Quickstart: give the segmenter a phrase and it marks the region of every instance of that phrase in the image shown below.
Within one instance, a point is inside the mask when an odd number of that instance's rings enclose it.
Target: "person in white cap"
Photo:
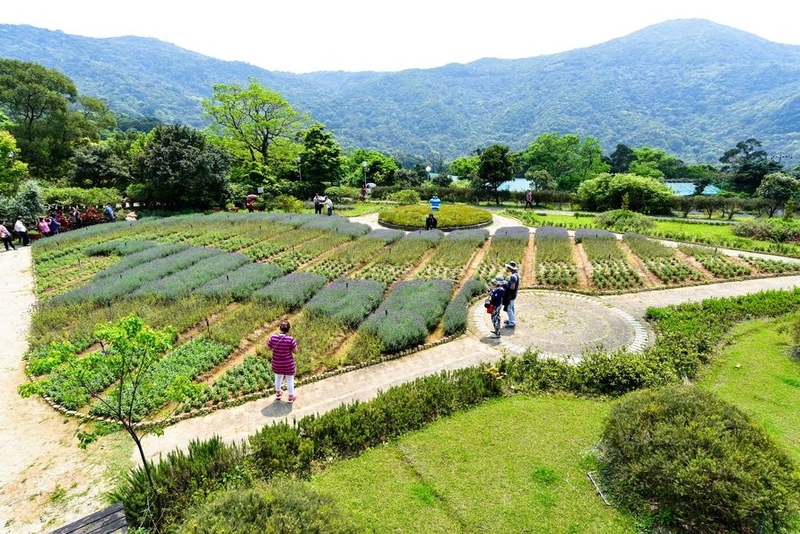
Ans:
[[[504,322],[504,326],[508,328],[513,328],[516,326],[515,305],[515,301],[520,281],[518,271],[518,266],[515,261],[511,261],[505,265],[505,266],[509,273],[509,278],[505,290],[504,306],[508,315],[508,319]]]
[[[506,283],[502,275],[498,275],[493,281],[493,287],[489,292],[490,303],[494,307],[491,316],[492,324],[494,329],[491,337],[496,338],[500,338],[500,315],[505,293],[505,285]]]

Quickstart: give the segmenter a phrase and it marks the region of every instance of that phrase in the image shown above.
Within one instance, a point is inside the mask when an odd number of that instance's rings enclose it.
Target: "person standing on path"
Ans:
[[[290,329],[290,325],[288,321],[282,321],[279,328],[281,333],[272,335],[267,342],[267,348],[272,350],[272,356],[271,367],[275,377],[276,400],[282,398],[282,382],[285,376],[288,394],[288,402],[291,403],[295,401],[296,397],[294,393],[294,376],[296,373],[296,366],[293,354],[298,351],[298,345],[296,340],[292,337],[288,335]]]
[[[317,193],[316,193],[313,199],[315,214],[321,215],[322,213],[322,207],[324,202],[324,198]]]
[[[50,228],[46,221],[44,217],[41,217],[37,225],[40,232],[43,237],[46,237],[50,235]]]
[[[20,238],[20,242],[22,246],[29,246],[30,242],[30,238],[28,234],[27,229],[21,219],[18,217],[14,225],[14,230]]]
[[[6,226],[7,222],[4,220],[0,225],[0,239],[2,240],[5,247],[5,251],[8,251],[9,249],[16,250],[16,248],[13,243],[13,238],[11,233]]]
[[[530,188],[526,190],[525,197],[525,204],[524,209],[533,208],[532,201],[532,191]]]
[[[489,293],[490,303],[493,307],[493,310],[491,314],[491,319],[494,330],[491,337],[496,338],[500,338],[500,313],[502,308],[505,292],[504,287],[506,283],[502,275],[498,275],[493,281],[493,287]]]
[[[507,312],[508,318],[504,323],[505,327],[510,328],[516,327],[515,302],[519,286],[520,280],[518,272],[518,265],[514,260],[504,265],[510,274],[505,290],[504,301],[504,306]]]
[[[327,215],[330,216],[332,215],[333,211],[334,208],[332,199],[330,197],[326,197],[325,201],[325,205],[327,209]]]

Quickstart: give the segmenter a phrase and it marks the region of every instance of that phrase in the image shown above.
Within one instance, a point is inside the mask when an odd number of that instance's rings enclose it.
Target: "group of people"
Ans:
[[[322,210],[323,206],[326,208],[328,217],[332,215],[334,208],[333,202],[331,198],[326,195],[320,195],[316,193],[313,199],[315,214],[322,214]]]
[[[12,250],[16,250],[16,248],[13,241],[14,237],[9,227],[9,223],[4,219],[0,225],[0,238],[3,242],[6,251]],[[19,243],[23,246],[30,246],[30,237],[27,231],[27,228],[21,218],[17,218],[13,226],[13,231],[19,239]]]
[[[507,281],[502,274],[497,275],[493,281],[493,287],[489,289],[488,303],[491,307],[491,317],[493,329],[491,338],[500,338],[501,330],[501,312],[504,308],[507,314],[507,320],[503,322],[505,328],[516,328],[516,318],[515,301],[518,291],[520,282],[518,265],[515,261],[510,261],[504,266],[509,274]]]

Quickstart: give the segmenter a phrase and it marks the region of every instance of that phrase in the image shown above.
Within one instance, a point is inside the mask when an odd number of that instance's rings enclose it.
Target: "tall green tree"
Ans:
[[[551,132],[539,135],[520,155],[522,170],[526,173],[541,170],[547,171],[556,181],[556,189],[566,191],[575,191],[581,182],[609,169],[609,165],[602,159],[602,150],[597,139],[587,137],[582,143],[579,136],[572,134],[563,135]]]
[[[69,145],[68,122],[69,104],[77,101],[77,90],[71,79],[61,73],[38,64],[9,59],[0,59],[0,103],[10,122],[8,129],[16,137],[20,150],[20,157],[29,164],[31,173],[37,176],[45,176],[57,172],[59,165],[67,160],[72,151]]]
[[[480,162],[479,156],[476,155],[472,156],[467,156],[454,159],[449,166],[451,174],[462,180],[472,181],[476,178]]]
[[[341,147],[336,141],[331,132],[325,130],[325,126],[315,122],[303,136],[303,151],[300,156],[300,171],[304,180],[317,184],[324,182],[332,184],[338,183],[341,179],[343,170],[343,160]]]
[[[115,188],[120,191],[124,191],[131,181],[131,169],[130,160],[124,155],[119,154],[114,145],[107,142],[89,143],[76,149],[70,161],[72,167],[69,179],[72,184],[79,187],[86,187]]]
[[[294,109],[280,93],[263,86],[255,79],[251,79],[247,87],[243,88],[238,84],[217,84],[213,86],[213,94],[211,98],[203,100],[202,104],[206,114],[212,120],[211,130],[222,138],[234,156],[251,161],[256,161],[268,167],[276,163],[276,158],[291,161],[296,157],[299,147],[292,150],[280,150],[281,145],[297,145],[297,139],[308,118]]]
[[[18,158],[19,150],[14,136],[6,130],[0,130],[0,194],[8,197],[16,195],[22,183],[28,175],[28,166]]]
[[[477,185],[481,188],[486,188],[494,193],[495,200],[498,206],[500,202],[498,190],[501,185],[512,178],[513,165],[511,156],[509,152],[509,147],[503,145],[495,144],[485,149],[480,155],[480,159],[478,171]]]
[[[762,147],[761,142],[754,138],[748,138],[747,140],[737,143],[735,147],[726,151],[719,160],[722,164],[721,171],[727,174],[731,190],[752,195],[756,190],[765,176],[770,173],[780,171],[782,167],[778,162],[769,159],[767,153]]]
[[[206,209],[224,203],[228,196],[228,180],[227,175],[230,164],[229,154],[223,149],[211,143],[202,132],[182,125],[168,125],[154,128],[147,138],[143,153],[139,157],[137,182],[144,186],[146,198],[152,202],[157,202],[166,207]]]
[[[791,175],[779,172],[774,172],[765,176],[756,190],[753,196],[765,200],[767,207],[769,217],[772,217],[778,209],[785,205],[787,201],[795,197],[800,189],[800,180]]]
[[[377,184],[379,186],[388,186],[393,185],[396,171],[400,168],[400,164],[392,157],[375,150],[361,149],[357,149],[347,155],[345,162],[345,169],[348,185],[355,187],[360,187],[365,181]]]
[[[630,164],[636,160],[636,156],[633,150],[625,144],[619,143],[606,161],[610,165],[609,172],[613,174],[622,173],[627,173],[629,169]]]

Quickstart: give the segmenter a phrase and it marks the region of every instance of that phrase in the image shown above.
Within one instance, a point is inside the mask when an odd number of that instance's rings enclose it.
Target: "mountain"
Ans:
[[[333,130],[343,147],[377,148],[392,153],[425,155],[435,150],[448,160],[497,142],[519,151],[543,132],[573,133],[597,138],[608,153],[620,142],[632,147],[647,146],[662,149],[688,162],[715,162],[728,149],[751,136],[759,139],[770,154],[791,154],[800,160],[800,46],[774,43],[745,32],[700,19],[666,21],[603,44],[556,54],[516,60],[487,59],[429,69],[413,69],[396,72],[321,72],[302,74],[268,71],[243,62],[220,61],[149,37],[88,38],[21,25],[0,25],[0,56],[40,63],[72,77],[81,93],[104,99],[115,112],[156,117],[165,122],[179,122],[199,127],[205,124],[200,104],[216,83],[246,83],[251,77],[282,93],[292,105]]]

